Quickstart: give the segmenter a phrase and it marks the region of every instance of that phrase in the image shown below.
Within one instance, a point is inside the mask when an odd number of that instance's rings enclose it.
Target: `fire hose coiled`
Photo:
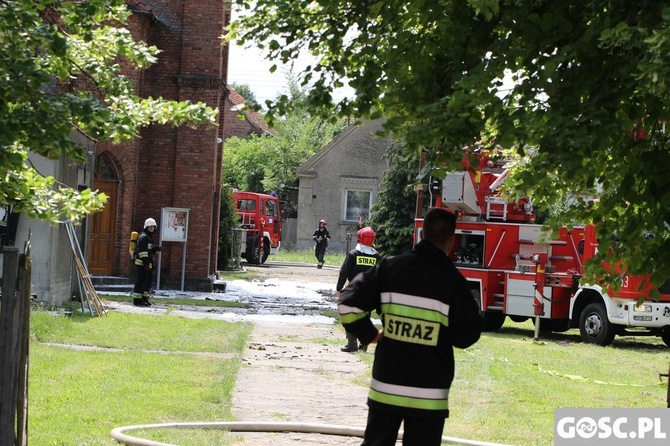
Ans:
[[[352,426],[306,423],[282,422],[193,422],[191,423],[168,423],[128,426],[116,428],[111,431],[111,435],[115,440],[130,446],[176,446],[176,445],[133,437],[124,433],[126,431],[145,429],[183,428],[221,429],[233,432],[284,432],[309,433],[355,437],[363,438],[365,428]],[[505,446],[500,444],[461,439],[450,437],[442,437],[442,443],[453,445],[482,446]],[[402,440],[402,431],[397,438]]]

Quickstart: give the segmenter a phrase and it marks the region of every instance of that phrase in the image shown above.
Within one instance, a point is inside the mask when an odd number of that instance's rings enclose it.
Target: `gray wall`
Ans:
[[[287,218],[283,223],[282,227],[281,250],[294,250],[296,246],[297,234],[297,218]]]
[[[15,245],[23,253],[25,243],[30,236],[32,268],[32,289],[31,293],[37,296],[37,300],[52,305],[59,305],[71,298],[73,294],[79,294],[76,278],[73,256],[66,230],[62,224],[52,224],[29,218],[24,214],[20,214]],[[34,167],[44,176],[53,176],[63,183],[71,187],[85,186],[89,187],[92,183],[93,167],[93,155],[87,163],[75,163],[67,159],[51,160],[30,152],[29,157]],[[85,256],[85,251],[88,231],[81,225],[74,228]],[[81,144],[93,144],[85,140],[76,141]]]
[[[296,249],[307,249],[313,247],[312,233],[317,229],[319,220],[326,219],[331,237],[329,248],[330,252],[344,252],[347,247],[347,238],[357,231],[357,221],[344,221],[345,192],[348,188],[370,191],[373,205],[375,202],[383,174],[388,168],[388,163],[384,156],[391,142],[391,137],[381,138],[373,134],[381,128],[382,121],[372,121],[345,130],[332,142],[297,170],[299,181],[297,239]]]

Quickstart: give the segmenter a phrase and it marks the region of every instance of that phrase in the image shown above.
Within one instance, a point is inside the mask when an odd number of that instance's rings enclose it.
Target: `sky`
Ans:
[[[228,79],[229,84],[235,83],[248,85],[256,96],[257,101],[262,105],[266,100],[276,98],[278,94],[288,92],[287,75],[289,70],[288,66],[279,65],[277,70],[271,74],[269,70],[273,63],[265,60],[261,51],[256,48],[246,48],[238,46],[231,42],[229,50]],[[301,72],[307,65],[315,63],[315,58],[308,54],[303,54],[295,63],[297,73]],[[349,86],[334,92],[335,101],[344,96],[353,97],[355,92]],[[510,75],[503,80],[507,85],[501,89],[503,96],[511,89],[513,82]],[[232,19],[236,19],[236,12],[233,8]]]
[[[228,83],[245,84],[250,87],[259,103],[263,104],[266,100],[276,98],[278,94],[288,92],[287,74],[290,67],[279,62],[278,68],[274,73],[270,73],[269,69],[275,63],[265,60],[261,51],[254,47],[241,47],[231,42],[229,49]],[[299,73],[307,66],[315,63],[315,58],[306,53],[301,55],[295,63],[295,74]],[[353,91],[348,88],[344,88],[335,93],[335,100],[339,97],[350,96]],[[236,11],[232,10],[232,20],[236,19]]]
[[[256,96],[257,101],[262,104],[266,99],[273,99],[280,93],[284,93],[288,91],[286,76],[289,67],[284,66],[280,66],[274,73],[270,73],[269,69],[274,63],[264,60],[263,55],[257,48],[243,48],[237,45],[231,44],[230,49],[228,69],[228,83],[244,84],[248,85]]]

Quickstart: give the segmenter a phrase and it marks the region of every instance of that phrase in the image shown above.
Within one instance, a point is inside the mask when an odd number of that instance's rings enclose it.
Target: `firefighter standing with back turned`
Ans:
[[[136,281],[133,292],[133,305],[147,307],[152,304],[148,300],[153,280],[153,272],[155,265],[153,257],[155,253],[160,251],[161,247],[154,244],[153,235],[157,227],[156,221],[152,218],[147,218],[144,223],[144,229],[137,239],[135,258],[136,272]]]
[[[400,426],[404,421],[403,446],[440,446],[445,420],[449,415],[448,397],[455,370],[453,347],[467,348],[479,339],[483,325],[478,306],[470,291],[466,280],[456,268],[448,256],[453,245],[456,220],[454,214],[443,209],[431,209],[424,218],[422,239],[409,253],[380,260],[375,267],[357,276],[340,294],[338,309],[345,329],[355,335],[364,345],[377,341],[368,401],[368,418],[362,446],[394,446]],[[380,312],[384,329],[378,330],[372,323],[369,313],[374,310]]]
[[[373,229],[369,227],[364,227],[357,231],[357,246],[348,253],[340,269],[338,280],[336,286],[336,293],[338,296],[347,281],[350,283],[357,275],[375,266],[381,257],[377,251],[373,247],[376,235]],[[362,345],[358,347],[357,339],[352,333],[346,332],[347,344],[341,351],[353,353],[360,349],[364,351],[368,348]]]

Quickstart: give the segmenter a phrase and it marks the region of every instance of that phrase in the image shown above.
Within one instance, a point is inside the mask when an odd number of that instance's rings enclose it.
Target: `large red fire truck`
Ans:
[[[660,298],[656,301],[648,296],[651,284],[640,290],[643,278],[625,275],[618,291],[591,284],[580,284],[585,262],[596,255],[598,244],[595,227],[591,225],[560,230],[557,237],[549,239],[542,226],[536,223],[531,201],[527,197],[513,203],[499,193],[508,171],[504,161],[495,161],[482,153],[479,166],[451,173],[436,187],[432,184],[418,192],[415,240],[421,240],[423,210],[432,207],[450,208],[459,215],[452,255],[455,264],[468,281],[473,295],[479,303],[486,331],[498,331],[507,317],[516,323],[532,319],[535,324],[535,339],[541,330],[562,332],[578,327],[584,342],[608,346],[617,335],[658,336],[670,347],[670,279],[660,289]]]
[[[283,219],[281,213],[280,200],[274,195],[239,191],[234,193],[234,200],[242,229],[241,252],[241,257],[251,264],[261,264],[265,262],[270,254],[276,254],[280,248]]]

